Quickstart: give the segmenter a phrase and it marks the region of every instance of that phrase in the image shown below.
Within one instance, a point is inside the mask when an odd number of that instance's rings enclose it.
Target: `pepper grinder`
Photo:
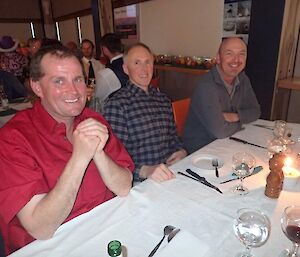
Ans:
[[[269,166],[270,172],[268,176],[267,177],[266,182],[265,195],[270,198],[278,198],[279,196],[283,186],[284,176],[282,168],[283,168],[285,159],[285,155],[284,154],[280,152],[281,153],[275,153],[271,159],[269,161]]]

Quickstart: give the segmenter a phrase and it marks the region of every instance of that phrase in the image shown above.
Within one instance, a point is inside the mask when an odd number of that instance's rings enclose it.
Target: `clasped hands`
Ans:
[[[102,152],[109,137],[109,132],[107,127],[98,121],[92,118],[89,118],[79,123],[73,133],[73,153],[84,158],[89,161],[94,158],[95,154]]]

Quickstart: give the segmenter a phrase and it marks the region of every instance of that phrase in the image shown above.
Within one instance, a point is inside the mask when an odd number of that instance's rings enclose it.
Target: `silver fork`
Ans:
[[[218,164],[218,159],[214,158],[213,160],[212,158],[212,166],[215,167],[215,173],[216,177],[219,177]]]

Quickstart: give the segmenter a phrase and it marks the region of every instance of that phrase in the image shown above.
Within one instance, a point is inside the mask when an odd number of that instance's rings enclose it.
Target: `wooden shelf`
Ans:
[[[289,89],[300,90],[300,77],[292,77],[290,78],[278,80],[278,84],[277,84],[279,88]]]
[[[202,75],[208,72],[210,70],[202,69],[195,69],[182,67],[178,67],[169,65],[154,65],[154,68],[158,70],[161,70],[172,71],[186,73],[198,75]]]

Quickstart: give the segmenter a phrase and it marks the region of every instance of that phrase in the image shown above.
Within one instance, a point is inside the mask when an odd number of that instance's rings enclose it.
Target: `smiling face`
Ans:
[[[217,63],[219,66],[221,74],[223,78],[227,83],[232,84],[232,83],[237,75],[245,68],[247,56],[247,49],[246,45],[241,39],[237,38],[230,38],[224,40],[221,45],[217,56]]]
[[[31,81],[32,90],[41,98],[41,103],[45,109],[56,121],[65,123],[72,122],[75,117],[80,114],[85,106],[86,100],[86,87],[82,70],[82,67],[78,60],[74,57],[62,58],[58,58],[57,56],[46,54],[41,61],[41,69],[44,75],[37,81]]]
[[[152,53],[142,46],[138,45],[130,49],[125,58],[123,67],[124,71],[129,77],[129,78],[132,83],[146,91],[148,90],[148,87],[152,78],[153,72],[153,67],[154,59]]]

